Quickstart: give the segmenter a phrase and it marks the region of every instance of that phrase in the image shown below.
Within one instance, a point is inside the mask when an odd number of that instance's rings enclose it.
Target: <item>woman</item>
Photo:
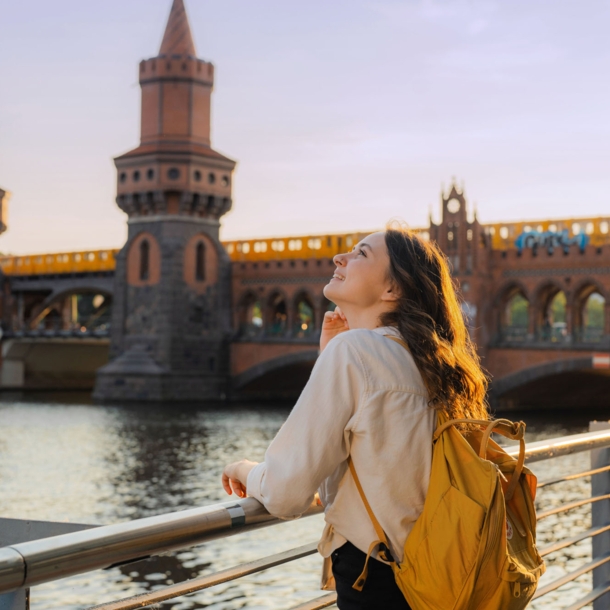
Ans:
[[[331,557],[339,609],[409,609],[394,580],[392,569],[374,550],[362,592],[352,586],[362,571],[370,543],[378,539],[345,460],[350,456],[372,510],[387,535],[393,559],[401,562],[405,540],[423,508],[429,480],[436,409],[453,418],[488,419],[485,401],[486,381],[466,329],[445,258],[434,244],[424,241],[411,231],[392,228],[368,236],[348,253],[334,256],[336,270],[323,294],[338,307],[325,315],[320,339],[320,354],[309,380],[291,414],[270,445],[261,464],[244,460],[228,465],[221,478],[226,492],[255,497],[274,515],[287,518],[301,514],[310,506],[317,488],[325,511],[326,526],[318,547],[323,557]],[[408,350],[391,337],[406,341]]]

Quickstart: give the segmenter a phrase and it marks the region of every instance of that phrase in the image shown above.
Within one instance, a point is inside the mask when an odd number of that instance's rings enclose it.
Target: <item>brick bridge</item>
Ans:
[[[608,219],[594,218],[512,223],[481,224],[476,218],[468,220],[466,199],[455,185],[441,198],[442,222],[417,230],[425,239],[435,239],[451,260],[454,278],[463,298],[463,310],[485,365],[492,376],[493,398],[499,406],[582,404],[602,406],[608,397],[610,341],[610,275]],[[344,234],[234,241],[221,244],[230,260],[231,295],[230,388],[231,395],[264,398],[293,397],[305,383],[316,358],[320,324],[325,311],[331,306],[321,293],[334,269],[332,255],[350,248],[365,234]],[[99,251],[2,258],[0,264],[4,273],[3,309],[5,386],[23,384],[27,387],[92,387],[95,368],[107,362],[118,251]],[[57,353],[72,372],[58,365]]]
[[[220,242],[221,217],[232,208],[233,161],[211,148],[210,111],[215,66],[197,58],[182,0],[174,0],[159,53],[138,65],[142,95],[140,144],[117,158],[117,204],[127,217],[128,237],[123,249],[1,257],[2,283],[0,314],[3,334],[0,385],[5,388],[93,388],[98,400],[221,400],[232,397],[279,398],[297,395],[315,362],[321,320],[329,305],[321,292],[334,270],[333,255],[350,249],[364,234],[318,235]],[[454,184],[441,195],[441,221],[418,229],[423,238],[435,240],[451,261],[453,277],[463,299],[463,312],[486,368],[492,376],[492,400],[498,406],[606,406],[610,392],[610,242],[608,217],[484,224],[469,214],[463,189]],[[0,231],[5,228],[5,191],[0,190]]]

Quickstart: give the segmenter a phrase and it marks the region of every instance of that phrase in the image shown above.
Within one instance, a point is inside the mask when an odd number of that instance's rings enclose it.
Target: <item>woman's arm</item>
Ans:
[[[332,341],[320,356],[313,369],[311,377],[290,415],[268,448],[264,462],[259,464],[243,461],[229,465],[223,474],[223,483],[227,482],[238,494],[246,492],[261,501],[270,513],[282,517],[298,516],[309,507],[320,484],[346,459],[349,452],[349,432],[359,405],[366,393],[366,377],[358,354],[348,341]]]

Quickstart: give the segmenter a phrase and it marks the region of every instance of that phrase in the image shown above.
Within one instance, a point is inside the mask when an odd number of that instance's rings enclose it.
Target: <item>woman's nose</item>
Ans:
[[[343,266],[345,263],[344,254],[338,254],[333,257],[333,261],[336,266]]]

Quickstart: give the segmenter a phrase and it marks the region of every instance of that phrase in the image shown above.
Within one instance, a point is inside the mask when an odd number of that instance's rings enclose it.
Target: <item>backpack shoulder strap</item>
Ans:
[[[372,522],[380,541],[387,547],[389,553],[389,543],[386,535],[383,529],[374,514],[367,499],[356,472],[351,456],[348,456],[347,460],[350,470],[359,493],[369,516]],[[391,561],[391,557],[386,560]]]

